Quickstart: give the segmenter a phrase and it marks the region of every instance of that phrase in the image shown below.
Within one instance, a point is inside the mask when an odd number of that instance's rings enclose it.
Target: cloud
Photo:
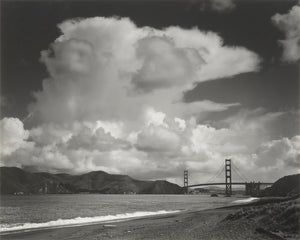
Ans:
[[[212,0],[210,1],[211,9],[219,12],[224,12],[233,10],[236,6],[235,1],[233,0]]]
[[[274,25],[280,29],[284,34],[285,35],[285,39],[279,41],[283,48],[283,52],[282,57],[283,60],[289,62],[293,62],[299,60],[300,56],[300,29],[299,25],[300,21],[300,5],[295,5],[288,13],[284,14],[280,14],[278,13],[274,15],[271,19]]]
[[[172,131],[165,127],[160,126],[156,126],[150,125],[144,130],[139,133],[137,137],[137,141],[136,146],[138,150],[147,151],[154,151],[158,152],[163,151],[174,151],[180,147],[180,140],[178,135]]]
[[[81,173],[89,171],[102,170],[112,173],[128,174],[139,179],[160,178],[169,179],[181,184],[181,176],[184,169],[192,170],[191,182],[200,181],[207,181],[218,169],[222,165],[225,158],[232,158],[234,162],[245,173],[250,174],[249,178],[253,177],[260,178],[256,174],[264,172],[265,177],[273,175],[280,177],[280,172],[276,174],[276,168],[268,166],[276,166],[287,171],[295,169],[298,162],[298,135],[292,138],[272,139],[267,127],[274,124],[283,113],[267,113],[261,109],[251,110],[244,110],[222,122],[221,128],[197,123],[196,118],[184,119],[170,117],[166,113],[150,108],[143,113],[142,124],[134,130],[126,127],[123,122],[97,122],[92,121],[76,122],[62,125],[50,123],[25,131],[21,124],[19,132],[27,132],[11,142],[17,143],[17,139],[22,139],[18,147],[3,155],[2,161],[5,166],[33,166],[39,170],[55,172]],[[14,133],[13,138],[19,135]],[[18,119],[13,120],[20,123]]]
[[[26,140],[27,140],[29,135],[29,131],[24,129],[24,126],[22,122],[17,118],[4,118],[0,121],[1,137],[1,152],[3,156],[9,155],[16,151],[16,150],[26,146],[27,144]]]
[[[30,134],[30,139],[40,146],[47,145],[53,145],[63,143],[65,143],[71,138],[72,134],[71,130],[67,127],[52,123],[48,123],[46,124],[42,124],[37,127],[32,128],[29,132]]]
[[[42,51],[41,60],[47,67],[50,77],[43,81],[42,90],[34,93],[36,101],[29,106],[33,121],[37,123],[50,122],[60,123],[64,122],[100,120],[105,121],[132,121],[140,117],[145,108],[152,107],[170,114],[175,114],[179,117],[185,117],[182,99],[183,92],[193,87],[195,83],[228,76],[232,76],[243,72],[258,71],[260,60],[256,54],[242,47],[232,46],[224,46],[222,38],[215,33],[202,31],[196,28],[190,29],[183,29],[179,27],[171,27],[161,30],[148,27],[137,27],[129,18],[110,18],[96,17],[79,20],[68,20],[59,25],[62,34],[51,44],[50,49]],[[231,106],[218,103],[198,102],[207,107],[202,111],[220,111]],[[190,108],[186,102],[185,107]]]
[[[197,9],[200,11],[215,11],[221,13],[227,13],[235,9],[236,5],[236,1],[234,0],[188,0],[188,1],[190,4],[189,8]]]
[[[273,140],[262,144],[257,151],[256,156],[255,156],[257,160],[256,164],[263,167],[268,168],[274,168],[278,167],[283,168],[287,166],[297,168],[299,168],[300,164],[300,136],[295,136],[291,139],[287,138],[283,138],[278,140]]]
[[[231,129],[236,133],[238,133],[238,137],[234,137],[230,142],[237,145],[242,144],[246,147],[248,152],[253,152],[262,142],[269,141],[273,138],[273,131],[272,127],[277,124],[277,123],[284,114],[283,112],[267,112],[261,108],[256,108],[258,109],[250,110],[244,109],[240,110],[237,114],[226,119],[221,121],[220,126],[223,124],[224,127]],[[245,136],[242,138],[241,136]],[[259,141],[256,140],[259,139]]]
[[[26,148],[20,148],[9,155],[2,157],[2,163],[6,166],[14,166],[22,168],[24,166],[28,166],[33,167],[41,171],[54,172],[58,171],[59,172],[67,172],[72,168],[72,164],[69,158],[60,151],[56,145],[49,145],[41,146],[31,145]]]
[[[168,88],[175,86],[185,85],[187,81],[193,81],[196,73],[196,67],[205,63],[198,52],[191,49],[177,48],[171,38],[164,37],[153,36],[151,37],[147,37],[142,39],[137,42],[137,58],[144,62],[138,72],[133,75],[132,82],[137,90],[145,91],[146,92],[161,88]]]
[[[187,168],[194,171],[191,181],[205,181],[216,171],[226,158],[232,157],[242,170],[250,172],[258,166],[267,171],[265,167],[270,158],[262,154],[261,146],[275,146],[275,141],[295,141],[290,138],[286,140],[279,138],[274,139],[269,126],[274,125],[283,112],[269,113],[262,109],[245,109],[213,126],[203,124],[202,120],[208,113],[224,111],[231,107],[241,105],[235,102],[224,104],[206,100],[187,103],[183,99],[183,94],[198,82],[259,70],[260,59],[257,55],[243,47],[225,46],[221,37],[215,33],[202,31],[196,28],[186,29],[171,27],[162,30],[146,27],[137,27],[129,18],[105,18],[99,17],[79,20],[68,20],[59,25],[62,33],[52,44],[48,50],[42,51],[41,60],[47,67],[50,77],[44,80],[41,90],[34,93],[35,101],[29,107],[32,128],[25,129],[20,119],[4,119],[0,122],[3,129],[3,164],[9,166],[34,166],[43,171],[78,173],[99,170],[115,173],[128,174],[137,178],[172,179],[181,184],[182,171]],[[296,162],[291,158],[287,159],[286,170]],[[273,151],[273,147],[269,147],[269,151]]]
[[[177,46],[185,48],[195,49],[200,55],[205,62],[197,71],[197,82],[210,80],[227,76],[232,76],[241,73],[255,71],[259,70],[260,57],[256,54],[243,47],[233,46],[235,47],[224,46],[222,37],[213,32],[205,32],[201,31],[196,28],[190,29],[182,29],[178,27],[170,27],[166,29],[166,33],[173,39]],[[236,68],[232,68],[233,64]]]
[[[123,140],[115,136],[119,136],[119,134],[114,135],[114,131],[110,131],[100,122],[96,122],[96,126],[92,124],[83,124],[76,127],[75,133],[73,132],[72,136],[68,142],[68,147],[72,149],[76,149],[97,150],[103,152],[112,150],[117,149],[124,149],[128,148],[130,144]],[[114,122],[109,125],[114,126]],[[115,132],[120,133],[116,129]]]

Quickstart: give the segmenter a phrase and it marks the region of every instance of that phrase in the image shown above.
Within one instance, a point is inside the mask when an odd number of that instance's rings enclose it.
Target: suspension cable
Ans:
[[[234,164],[232,164],[233,168],[233,169],[239,176],[242,180],[248,182],[249,181],[247,177],[241,173],[241,172],[238,167]]]
[[[210,183],[214,181],[224,170],[224,164],[221,164],[221,165],[215,175],[214,175],[205,183]]]
[[[238,171],[241,176],[243,176],[243,177],[246,181],[250,181],[249,180],[246,176],[247,175],[242,174],[242,172],[235,164],[234,166],[237,171]]]

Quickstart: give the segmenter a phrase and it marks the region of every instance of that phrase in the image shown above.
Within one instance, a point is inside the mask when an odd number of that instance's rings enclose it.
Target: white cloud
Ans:
[[[201,65],[198,65],[196,81],[205,81],[217,78],[232,76],[241,73],[246,72],[257,71],[259,68],[260,59],[258,55],[242,47],[233,46],[235,47],[224,46],[223,40],[220,36],[213,32],[205,32],[201,31],[196,28],[190,29],[183,29],[176,27],[170,27],[166,29],[166,34],[172,38],[178,47],[186,49],[194,49],[201,57],[205,63]],[[233,69],[232,66],[236,66]]]
[[[176,151],[180,146],[180,140],[178,135],[173,131],[165,127],[161,126],[156,126],[150,125],[145,129],[140,132],[137,137],[137,141],[136,145],[137,149],[148,152],[154,151],[155,152],[165,151],[169,152],[172,151]]]
[[[258,70],[260,59],[256,54],[242,47],[235,47],[224,46],[222,38],[215,33],[202,31],[196,28],[190,29],[183,29],[179,27],[170,27],[162,30],[146,27],[138,27],[127,18],[109,18],[97,17],[80,20],[68,20],[58,26],[62,32],[61,36],[52,44],[49,50],[42,51],[41,61],[46,65],[50,75],[49,79],[44,80],[42,90],[34,94],[36,101],[29,107],[35,122],[53,122],[57,123],[79,121],[130,121],[140,120],[141,115],[145,108],[152,107],[170,115],[185,118],[185,109],[189,109],[192,104],[182,103],[183,92],[193,87],[195,83],[216,78],[226,77],[245,72]],[[221,111],[228,108],[233,104],[221,104],[204,101],[196,103],[205,107],[198,108],[198,112],[211,111]]]
[[[196,70],[194,66],[201,66],[204,62],[199,53],[197,60],[197,51],[194,58],[190,59],[188,54],[191,50],[181,48],[177,48],[171,38],[154,36],[141,39],[137,43],[137,48],[136,50],[137,58],[142,61],[142,66],[132,78],[132,82],[135,88],[139,91],[148,92],[156,89],[165,88],[169,88],[175,86],[183,86],[195,78]]]
[[[186,128],[186,124],[185,120],[178,118],[175,117],[174,120],[179,126],[181,130],[184,130]]]
[[[292,169],[297,165],[299,149],[298,143],[299,137],[278,139],[271,139],[268,130],[268,126],[273,124],[283,113],[265,113],[262,109],[242,111],[226,120],[222,128],[218,128],[198,123],[193,119],[187,120],[170,117],[165,113],[151,108],[145,114],[142,125],[135,131],[129,131],[122,122],[101,123],[92,121],[88,122],[77,122],[63,125],[45,124],[30,130],[20,129],[26,132],[20,145],[27,147],[19,147],[7,153],[2,159],[4,164],[8,166],[34,166],[43,171],[79,173],[97,170],[102,170],[114,173],[128,174],[140,179],[151,178],[169,178],[181,183],[182,171],[187,168],[193,171],[190,181],[206,181],[215,173],[226,158],[232,158],[242,171],[247,173],[249,178],[254,176],[259,179],[258,173],[264,172],[264,178],[272,178],[271,173],[280,178],[280,173],[273,173],[277,169],[268,167],[270,165],[287,170]],[[18,135],[12,135],[11,142],[18,142]]]
[[[273,22],[285,35],[285,39],[281,40],[279,40],[280,44],[283,46],[283,50],[282,59],[285,61],[291,62],[299,60],[300,56],[300,43],[299,45],[300,39],[300,5],[295,5],[288,13],[284,14],[281,14],[277,13],[271,18]]]
[[[33,128],[30,131],[30,137],[33,141],[39,145],[43,146],[44,145],[53,145],[61,143],[65,143],[70,139],[72,135],[72,131],[68,128],[65,126],[58,125],[58,124],[49,123],[47,124],[43,124]]]
[[[116,137],[119,133],[119,131],[111,127],[113,133],[107,130],[107,127],[103,128],[99,125],[99,121],[97,121],[96,124],[88,123],[81,124],[77,124],[76,131],[74,128],[72,136],[67,143],[68,147],[72,149],[77,149],[96,150],[102,152],[111,151],[109,150],[128,148],[130,144],[125,141]],[[106,126],[113,127],[116,127],[116,125],[114,126],[114,123],[110,123],[110,125],[106,124]]]
[[[9,155],[16,151],[16,150],[20,148],[25,147],[28,145],[26,141],[27,140],[29,135],[29,131],[25,130],[22,122],[17,118],[4,118],[0,121],[1,137],[1,152],[3,156]]]
[[[114,122],[102,121],[98,120],[96,123],[96,130],[99,130],[97,129],[102,128],[105,133],[108,134],[109,134],[113,137],[117,139],[118,138],[122,138],[123,134],[123,127],[124,127],[122,122]]]
[[[256,164],[263,167],[268,168],[274,168],[278,167],[283,168],[287,166],[294,167],[299,169],[300,165],[300,136],[295,136],[291,139],[287,138],[283,138],[278,140],[273,140],[262,144],[257,151],[256,156]]]
[[[263,108],[259,108],[254,110],[243,110],[239,111],[236,115],[230,117],[224,120],[226,128],[231,129],[235,133],[230,140],[230,144],[234,144],[237,146],[241,145],[245,146],[245,152],[249,153],[254,152],[256,148],[260,146],[261,143],[272,140],[272,127],[276,122],[284,113],[280,112],[271,113],[266,112]]]
[[[31,145],[26,148],[20,148],[14,152],[9,155],[2,157],[2,163],[7,166],[14,166],[19,167],[28,166],[32,166],[42,171],[53,172],[59,171],[59,172],[63,171],[67,172],[71,170],[73,166],[69,158],[61,152],[61,149],[54,145],[49,145],[41,146]]]
[[[152,108],[147,108],[145,112],[145,120],[144,120],[147,126],[152,125],[157,126],[162,125],[166,126],[166,124],[164,122],[166,118],[166,114],[162,112],[158,112],[156,111]]]
[[[3,129],[3,163],[10,166],[34,165],[42,169],[55,172],[59,171],[78,173],[102,169],[107,172],[128,174],[138,178],[165,178],[181,180],[182,172],[185,168],[192,168],[195,176],[190,180],[205,181],[216,171],[225,158],[232,157],[238,164],[244,170],[266,165],[269,158],[258,158],[261,144],[274,144],[268,126],[273,124],[282,113],[267,113],[260,109],[242,111],[220,123],[220,128],[202,124],[201,119],[209,112],[221,112],[240,103],[221,104],[208,101],[186,103],[182,101],[183,92],[189,89],[198,82],[258,70],[259,58],[256,54],[244,48],[224,46],[222,38],[214,33],[201,31],[195,28],[187,30],[179,27],[171,27],[161,30],[137,26],[127,18],[103,18],[99,17],[75,21],[69,20],[59,25],[62,34],[52,45],[50,50],[42,52],[41,60],[47,67],[50,75],[49,79],[44,80],[42,90],[35,93],[36,102],[30,105],[35,126],[31,129],[25,130],[21,121],[17,119],[3,119],[1,123]],[[286,166],[294,165],[289,157]]]

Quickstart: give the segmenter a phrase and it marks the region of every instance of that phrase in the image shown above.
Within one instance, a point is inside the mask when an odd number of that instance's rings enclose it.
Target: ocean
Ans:
[[[7,195],[1,196],[0,207],[1,219],[0,232],[3,233],[14,231],[35,230],[33,229],[63,227],[75,225],[81,225],[124,220],[132,218],[171,213],[182,211],[195,210],[200,210],[225,206],[231,204],[236,200],[241,198],[231,197],[211,197],[208,195],[113,195],[91,194],[71,194],[61,195],[51,194],[49,195],[13,196]]]

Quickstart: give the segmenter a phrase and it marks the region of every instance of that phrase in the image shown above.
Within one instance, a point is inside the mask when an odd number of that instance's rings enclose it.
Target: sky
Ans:
[[[300,7],[298,1],[276,0],[210,0],[170,1],[148,0],[139,1],[124,0],[107,1],[1,1],[1,166],[17,166],[31,171],[62,172],[77,174],[100,170],[115,174],[126,174],[142,180],[163,179],[183,185],[183,170],[189,170],[190,183],[206,182],[221,168],[226,158],[230,158],[246,179],[258,181],[274,181],[285,175],[298,173],[300,160],[299,107],[299,35]],[[241,180],[237,173],[233,173],[233,180]],[[217,180],[225,178],[221,173]]]

